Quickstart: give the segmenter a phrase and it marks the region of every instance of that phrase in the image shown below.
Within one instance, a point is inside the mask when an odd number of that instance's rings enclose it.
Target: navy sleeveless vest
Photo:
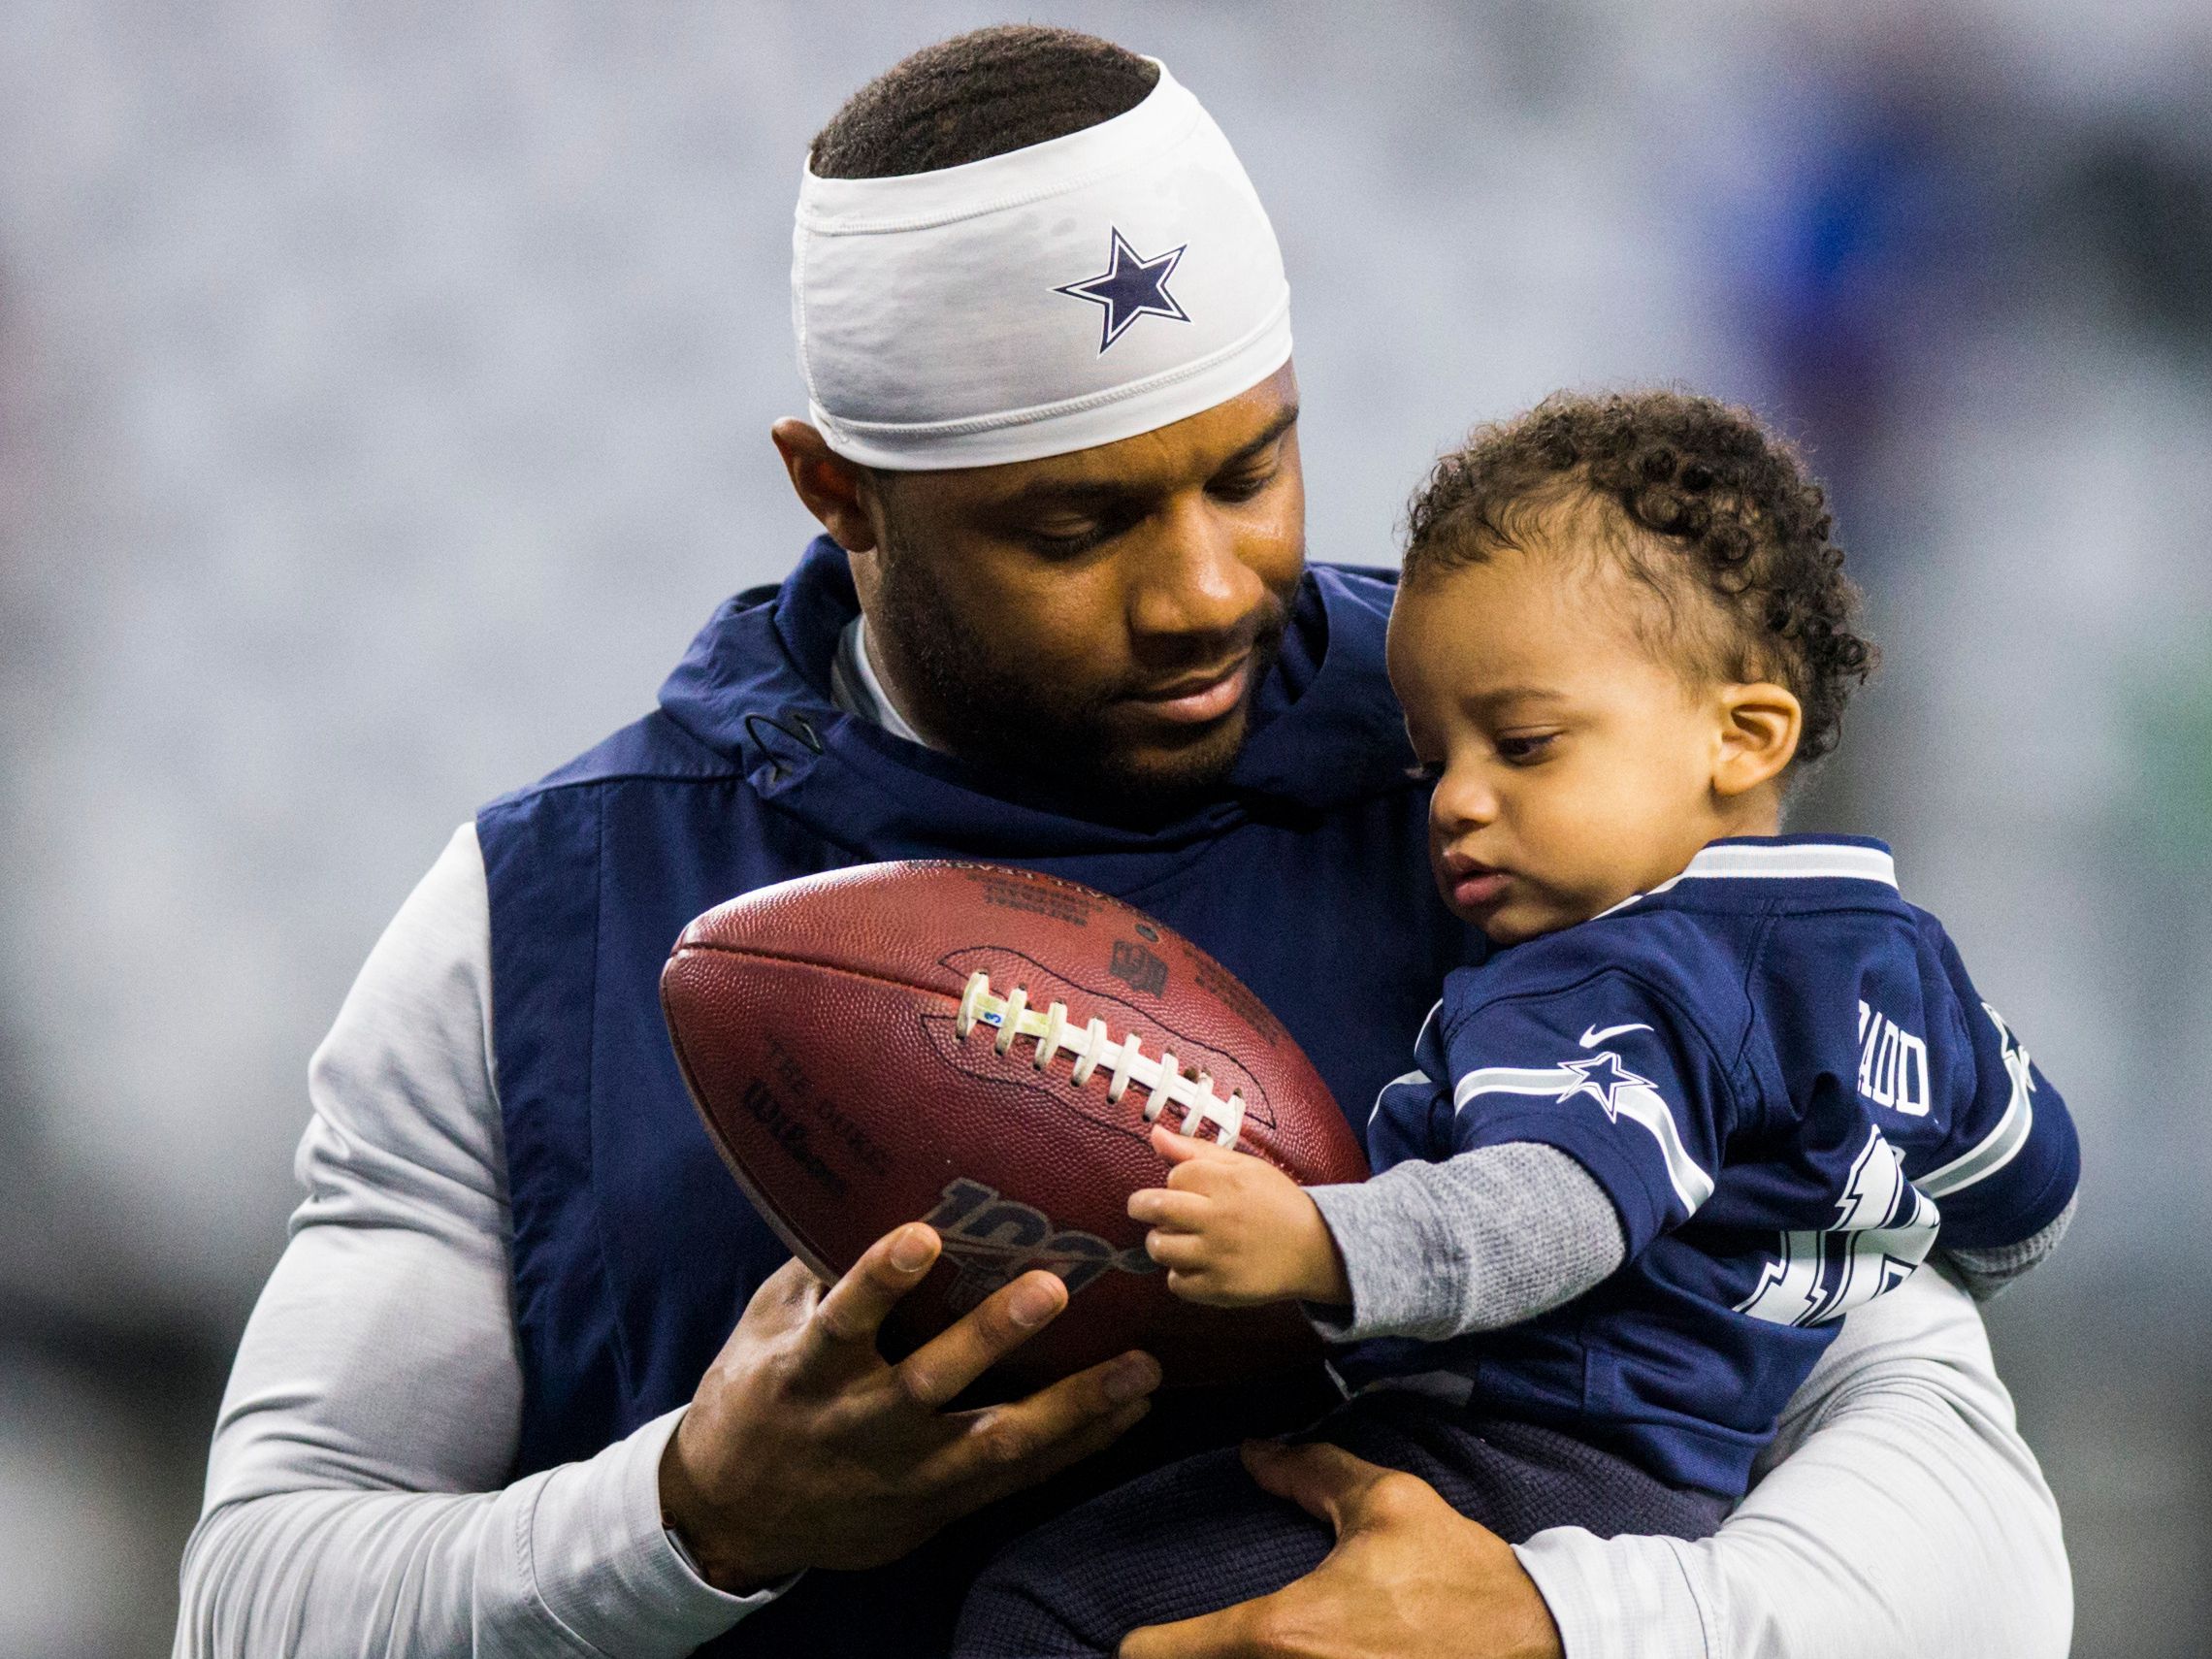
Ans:
[[[1446,972],[1481,949],[1435,897],[1425,863],[1425,805],[1382,670],[1382,646],[1391,575],[1317,566],[1304,577],[1283,651],[1227,788],[1182,823],[1146,832],[1096,825],[1005,794],[962,764],[841,712],[829,695],[831,655],[857,606],[844,553],[823,537],[780,587],[744,593],[720,607],[662,690],[659,708],[539,783],[489,804],[476,819],[490,893],[495,1051],[513,1219],[512,1273],[526,1394],[516,1476],[587,1456],[688,1399],[753,1291],[787,1254],[731,1180],[690,1106],[658,1009],[657,977],[671,942],[692,916],[743,891],[853,862],[927,856],[981,858],[1059,874],[1125,898],[1179,928],[1242,977],[1285,1021],[1360,1131],[1382,1085],[1406,1069],[1416,1029]],[[1001,1516],[874,1574],[816,1574],[713,1646],[733,1653],[925,1653],[938,1650],[977,1553],[1011,1523]],[[1214,1409],[1205,1437],[1231,1440],[1264,1425]],[[1146,1454],[1094,1458],[1091,1483],[1132,1473]],[[1193,1444],[1187,1421],[1150,1455]]]

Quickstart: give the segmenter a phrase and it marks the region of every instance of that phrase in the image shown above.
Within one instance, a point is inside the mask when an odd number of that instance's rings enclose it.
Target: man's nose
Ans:
[[[1155,540],[1141,552],[1136,564],[1129,602],[1130,629],[1136,636],[1226,634],[1244,626],[1265,601],[1265,583],[1241,554],[1238,531],[1201,500],[1162,516]]]

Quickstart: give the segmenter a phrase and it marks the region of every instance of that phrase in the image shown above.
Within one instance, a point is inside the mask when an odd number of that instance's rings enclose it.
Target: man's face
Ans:
[[[1161,429],[1099,447],[1039,461],[949,472],[872,473],[863,496],[875,545],[854,553],[853,566],[877,660],[921,732],[963,757],[1018,777],[1046,779],[1110,817],[1158,816],[1224,778],[1247,733],[1254,692],[1274,658],[1304,560],[1304,500],[1296,434],[1296,382],[1289,367],[1247,394]]]

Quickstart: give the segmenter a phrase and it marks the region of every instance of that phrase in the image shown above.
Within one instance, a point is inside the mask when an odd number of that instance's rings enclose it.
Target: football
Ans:
[[[1216,1384],[1262,1376],[1317,1356],[1319,1345],[1296,1307],[1221,1310],[1174,1298],[1124,1210],[1132,1191],[1163,1184],[1168,1167],[1148,1140],[1155,1121],[1266,1159],[1305,1185],[1360,1181],[1369,1173],[1362,1151],[1319,1076],[1265,1004],[1214,960],[1140,910],[1080,885],[1019,869],[946,861],[868,864],[761,889],[705,913],[685,928],[663,971],[660,994],[676,1055],[705,1126],[745,1192],[797,1254],[824,1278],[835,1278],[897,1223],[926,1220],[943,1238],[943,1255],[886,1328],[886,1352],[906,1352],[1024,1271],[1044,1267],[1068,1285],[1069,1307],[993,1374],[1001,1383],[1034,1385],[1137,1347],[1154,1353],[1170,1384]]]

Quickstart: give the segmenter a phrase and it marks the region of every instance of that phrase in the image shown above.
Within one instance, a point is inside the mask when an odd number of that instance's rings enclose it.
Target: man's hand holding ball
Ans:
[[[1044,1478],[1112,1443],[1145,1415],[1161,1373],[1149,1354],[1127,1352],[1017,1401],[961,1412],[944,1410],[971,1382],[1060,1315],[1068,1303],[1065,1285],[1050,1272],[1025,1272],[895,1366],[877,1351],[877,1333],[893,1308],[927,1276],[942,1250],[935,1230],[915,1222],[882,1237],[837,1284],[826,1286],[795,1259],[764,1282],[703,1381],[661,1461],[663,1516],[708,1580],[729,1593],[750,1594],[807,1567],[861,1569],[899,1558],[954,1519]]]

